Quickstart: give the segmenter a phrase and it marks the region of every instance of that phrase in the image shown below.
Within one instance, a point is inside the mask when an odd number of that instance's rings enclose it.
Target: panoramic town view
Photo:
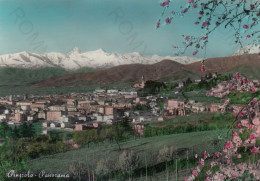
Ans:
[[[69,0],[11,0],[0,0],[0,36],[1,40],[0,47],[0,181],[24,180],[28,181],[48,180],[60,181],[64,180],[101,181],[253,181],[260,180],[260,68],[260,0],[229,0],[166,0],[162,1],[128,0],[124,1],[114,0],[107,2],[103,0],[90,1],[86,0],[73,1]]]

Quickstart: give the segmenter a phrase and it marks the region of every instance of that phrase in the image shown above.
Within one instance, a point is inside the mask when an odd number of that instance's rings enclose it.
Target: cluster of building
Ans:
[[[110,125],[123,120],[130,121],[138,133],[144,134],[144,122],[155,121],[160,120],[161,111],[157,103],[161,98],[154,96],[142,97],[138,97],[135,90],[126,91],[118,90],[104,90],[100,89],[95,91],[92,93],[85,93],[62,95],[34,96],[17,96],[0,97],[0,122],[6,121],[9,124],[21,124],[24,122],[32,123],[33,122],[41,122],[43,127],[43,134],[47,134],[52,129],[60,130],[75,131],[89,129],[95,129],[103,125]],[[137,105],[144,105],[150,108],[145,111],[135,109]]]
[[[166,119],[170,119],[177,116],[183,116],[191,114],[202,113],[212,113],[223,112],[221,113],[228,111],[228,107],[226,102],[220,103],[215,103],[201,102],[197,102],[193,100],[177,99],[169,99],[165,102],[164,107],[164,118]]]

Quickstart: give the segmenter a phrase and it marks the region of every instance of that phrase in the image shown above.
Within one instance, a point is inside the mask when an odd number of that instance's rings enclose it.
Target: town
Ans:
[[[38,122],[42,124],[42,134],[48,134],[51,130],[78,131],[89,129],[97,129],[105,125],[111,125],[119,122],[123,120],[128,121],[137,135],[143,136],[145,133],[145,127],[147,123],[156,122],[161,122],[179,116],[186,116],[191,114],[206,113],[223,113],[228,111],[236,113],[239,109],[239,106],[228,106],[229,99],[216,102],[200,102],[190,99],[178,99],[165,97],[158,94],[143,96],[138,95],[140,90],[144,89],[147,82],[142,76],[139,83],[134,84],[132,90],[121,90],[97,89],[91,93],[75,93],[64,95],[48,95],[44,96],[28,95],[11,95],[0,98],[1,109],[0,116],[0,121],[5,122],[9,125],[20,125],[23,123],[33,123]],[[206,92],[207,96],[219,97],[222,98],[234,90],[241,91],[250,91],[255,92],[260,89],[260,84],[259,80],[254,80],[250,81],[236,72],[235,76],[229,74],[228,78]],[[207,75],[200,80],[194,81],[198,84],[209,81],[220,76],[216,73],[212,75]],[[179,82],[172,91],[173,94],[179,93],[188,83],[183,82]],[[190,84],[195,84],[191,80]]]

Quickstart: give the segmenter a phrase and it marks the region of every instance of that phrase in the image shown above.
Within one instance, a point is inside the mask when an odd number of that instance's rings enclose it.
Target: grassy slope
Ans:
[[[150,124],[156,126],[163,125],[168,125],[184,123],[189,122],[203,121],[208,120],[216,120],[218,115],[215,113],[198,113],[200,114],[195,114],[187,116],[180,116],[161,122],[156,123],[152,123]],[[188,121],[187,120],[188,118]]]
[[[194,73],[184,70],[182,70],[177,72],[167,75],[169,76],[166,76],[158,80],[167,82],[176,81],[183,81],[187,79],[187,78],[191,78],[192,80],[199,79],[200,79],[200,75],[198,75]]]
[[[226,132],[228,130],[223,130],[219,131],[210,131],[179,134],[161,136],[142,138],[135,140],[130,140],[126,142],[121,143],[121,148],[124,149],[128,148],[131,149],[140,156],[142,162],[141,166],[144,166],[144,155],[145,153],[151,165],[156,162],[156,154],[158,153],[158,149],[166,145],[174,145],[175,149],[185,148],[189,148],[193,147],[193,153],[202,153],[205,149],[211,152],[215,151],[212,145],[210,145],[206,142],[208,141],[217,139],[218,135]],[[52,172],[66,172],[69,164],[74,161],[79,161],[84,162],[91,167],[95,168],[97,161],[103,158],[109,158],[115,161],[119,153],[118,146],[117,144],[104,143],[98,146],[96,144],[89,147],[82,147],[82,148],[65,152],[28,161],[24,164],[26,169],[39,170],[44,170]],[[185,154],[179,156],[186,157],[186,151]],[[220,147],[222,147],[225,142],[221,143]],[[192,155],[192,149],[190,149],[190,155]]]
[[[260,73],[260,67],[252,67],[242,66],[224,73],[222,73],[226,75],[230,73],[232,73],[233,74],[237,72],[238,72],[244,76],[245,76],[249,79],[251,80],[254,79],[259,79],[260,81],[260,76],[259,71]]]
[[[90,72],[95,71],[94,69],[86,68],[80,69],[76,71],[67,71],[63,69],[55,68],[45,68],[33,70],[29,69],[7,68],[0,68],[0,96],[8,95],[13,94],[23,94],[27,93],[28,94],[32,93],[34,94],[57,93],[72,92],[78,89],[67,88],[61,87],[57,89],[43,88],[38,88],[30,87],[33,83],[54,77],[66,75],[67,74],[83,72]]]

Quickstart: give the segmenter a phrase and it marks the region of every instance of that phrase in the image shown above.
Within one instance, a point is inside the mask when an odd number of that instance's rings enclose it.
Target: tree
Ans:
[[[196,35],[194,32],[190,35],[183,35],[183,47],[176,45],[172,47],[177,50],[173,54],[177,56],[185,53],[188,48],[192,47],[193,51],[192,55],[195,55],[201,50],[205,49],[209,41],[209,37],[212,36],[215,31],[221,28],[223,28],[227,33],[231,31],[234,38],[234,44],[238,44],[241,48],[247,45],[259,45],[260,41],[259,37],[260,33],[259,27],[260,17],[260,0],[254,0],[250,1],[246,0],[210,0],[206,1],[202,0],[185,0],[187,4],[175,9],[176,5],[175,6],[176,0],[167,0],[160,4],[163,8],[163,11],[159,19],[156,24],[156,27],[159,28],[163,22],[160,21],[164,21],[166,25],[174,22],[174,18],[178,16],[182,17],[191,11],[198,13],[194,24],[204,31],[203,35]]]
[[[80,179],[85,178],[88,172],[88,168],[87,167],[84,163],[78,162],[72,162],[71,164],[70,162],[68,169],[69,173],[73,178],[77,178]]]
[[[159,149],[157,157],[158,162],[166,162],[170,161],[174,159],[176,152],[175,154],[175,150],[173,146],[163,146],[163,147]]]
[[[131,150],[123,150],[119,155],[118,159],[118,163],[117,164],[120,170],[129,174],[129,178],[131,176],[131,172],[136,168],[139,166],[139,157]]]
[[[14,139],[16,139],[20,137],[19,130],[17,127],[16,125],[12,131],[12,135],[10,136]]]
[[[115,169],[115,164],[113,163],[114,162],[105,158],[102,159],[97,162],[97,163],[95,171],[96,171],[98,175],[102,176],[107,174],[113,170],[114,167]]]
[[[186,84],[191,84],[192,82],[193,81],[189,78],[188,77],[185,83]]]
[[[5,121],[1,123],[0,126],[0,135],[3,136],[10,136],[11,134],[12,129],[8,126],[6,122]]]

